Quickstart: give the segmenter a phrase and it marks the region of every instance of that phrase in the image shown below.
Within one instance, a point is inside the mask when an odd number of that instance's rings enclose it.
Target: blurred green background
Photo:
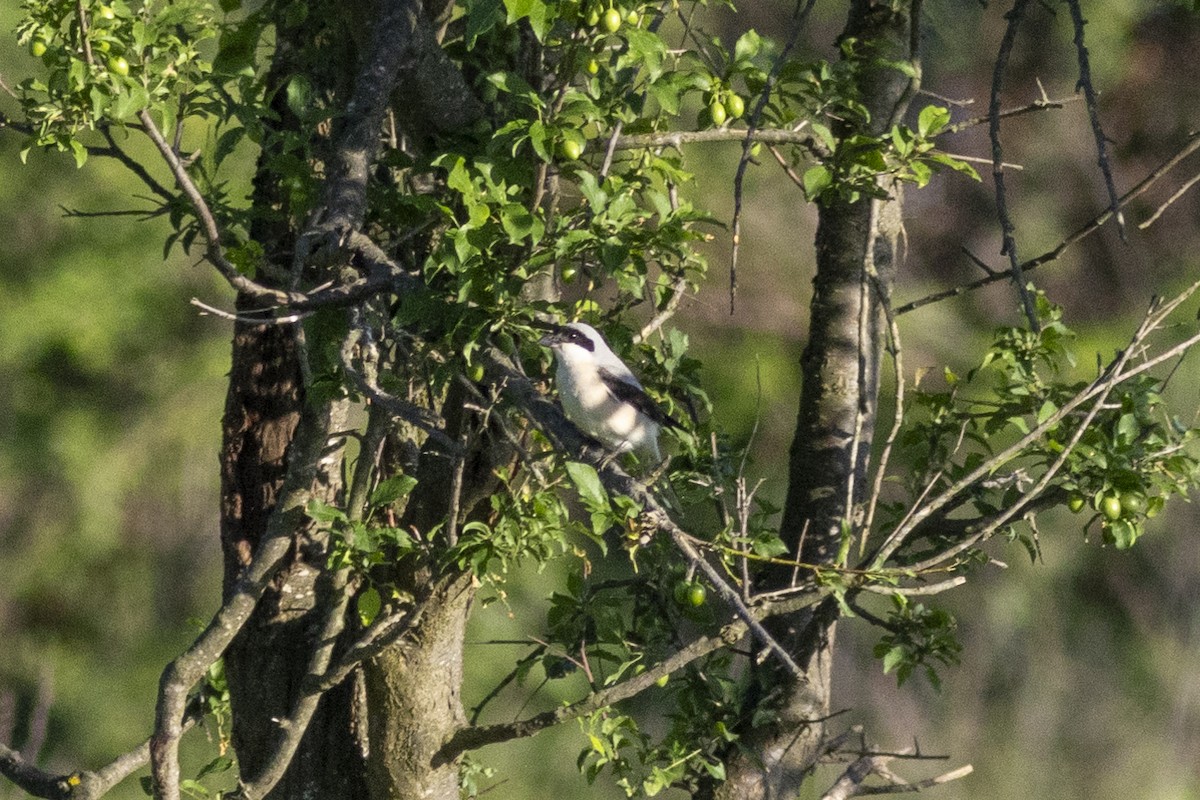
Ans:
[[[57,770],[100,765],[149,734],[158,673],[218,605],[217,455],[230,325],[198,314],[189,297],[228,307],[231,295],[204,263],[160,248],[166,224],[137,216],[81,217],[64,213],[140,208],[137,186],[117,164],[96,159],[77,171],[69,157],[34,153],[21,165],[19,136],[0,130],[0,736],[20,744],[45,735],[40,764]],[[921,778],[970,761],[976,774],[935,791],[938,798],[1200,798],[1200,518],[1192,507],[1174,502],[1130,554],[1083,541],[1076,517],[1042,529],[1043,562],[1032,566],[1022,550],[995,551],[1010,569],[988,569],[940,600],[958,614],[965,649],[961,666],[944,670],[940,694],[915,679],[900,689],[869,655],[875,634],[853,619],[839,627],[835,709],[849,709],[834,725],[865,724],[870,741],[898,750],[919,740],[922,753],[949,755],[948,761],[895,765],[900,774]],[[748,177],[736,314],[729,315],[726,276],[731,242],[722,231],[709,246],[712,284],[686,303],[676,322],[691,335],[722,425],[744,440],[758,421],[751,474],[765,478],[764,494],[781,497],[783,464],[794,420],[812,270],[813,210],[769,159]],[[1179,3],[1102,0],[1085,3],[1091,57],[1120,192],[1179,148],[1200,119],[1200,17]],[[1083,371],[1119,346],[1150,298],[1200,278],[1199,204],[1188,194],[1144,233],[1131,224],[1128,247],[1108,227],[1032,277],[1067,309]],[[1047,251],[1106,204],[1085,109],[1078,103],[1005,123],[1006,159],[1025,167],[1008,176],[1022,257]],[[991,187],[950,174],[907,196],[908,253],[896,303],[979,276],[961,247],[1000,266]],[[955,109],[956,119],[983,114],[1005,8],[961,0],[929,1],[923,86],[940,96],[976,102]],[[1000,285],[902,317],[906,369],[967,368],[977,361],[994,325],[1020,322],[1012,288]],[[619,791],[586,784],[573,767],[583,736],[571,724],[531,740],[483,750],[479,760],[500,769],[491,798],[618,797]],[[1033,8],[1013,54],[1004,105],[1025,104],[1040,96],[1071,97],[1077,77],[1068,12]],[[471,704],[525,651],[487,641],[536,635],[551,575],[513,585],[511,602],[479,610],[468,649]],[[698,195],[726,220],[732,210],[733,149],[706,145],[691,153]],[[762,1],[712,15],[727,42],[747,27],[785,37],[792,4]],[[846,4],[820,1],[805,39],[807,52],[831,56]],[[1135,225],[1200,168],[1195,157],[1126,210]],[[1198,405],[1200,378],[1193,355],[1172,381],[1172,399],[1185,417]],[[9,34],[0,39],[0,76],[11,86],[35,65]],[[990,154],[984,127],[947,139],[949,152],[978,157]],[[569,698],[579,687],[567,679],[543,687],[525,712]],[[489,713],[517,715],[525,699],[509,692]],[[11,32],[18,11],[5,3],[0,28]],[[142,796],[134,781],[110,796]],[[212,754],[197,734],[193,759]],[[0,785],[0,799],[20,796],[14,788]]]

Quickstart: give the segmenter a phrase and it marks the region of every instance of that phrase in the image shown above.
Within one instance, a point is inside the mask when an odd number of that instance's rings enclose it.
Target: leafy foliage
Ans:
[[[545,374],[548,355],[535,344],[546,319],[592,321],[643,377],[651,395],[689,425],[677,434],[662,496],[693,515],[697,542],[749,600],[760,571],[785,566],[800,576],[797,587],[832,595],[847,613],[858,591],[926,579],[933,569],[958,574],[988,560],[982,544],[996,531],[1037,552],[1035,515],[1056,506],[1091,507],[1105,544],[1131,547],[1168,497],[1200,483],[1200,466],[1186,448],[1197,432],[1163,410],[1163,379],[1144,374],[1112,384],[1094,405],[1079,402],[1097,384],[1067,376],[1074,364],[1061,311],[1039,294],[1040,330],[1003,328],[978,367],[962,378],[947,369],[941,389],[919,391],[899,443],[905,451],[904,498],[887,504],[875,530],[861,530],[861,517],[842,520],[842,547],[834,564],[800,564],[778,534],[778,509],[757,499],[744,480],[745,456],[717,430],[685,335],[670,328],[636,336],[628,320],[669,314],[680,294],[700,286],[708,267],[694,247],[718,222],[683,191],[694,177],[666,134],[741,126],[749,104],[761,107],[760,128],[812,135],[786,152],[810,202],[831,206],[887,197],[904,182],[922,188],[942,169],[978,178],[970,166],[936,148],[952,117],[943,106],[926,105],[913,120],[875,133],[858,85],[877,60],[853,37],[842,39],[840,59],[777,62],[778,47],[750,31],[729,47],[692,29],[681,4],[464,0],[444,49],[483,108],[470,130],[390,138],[371,177],[364,230],[423,290],[364,301],[351,319],[331,310],[304,318],[308,401],[397,402],[470,418],[460,443],[466,451],[486,439],[510,443],[511,459],[482,467],[490,489],[468,508],[422,531],[404,521],[424,492],[417,456],[388,439],[369,490],[307,504],[307,519],[327,538],[327,567],[348,572],[359,587],[355,611],[364,628],[393,606],[415,603],[415,587],[400,588],[397,573],[467,574],[501,601],[513,570],[557,562],[568,578],[550,598],[542,637],[514,673],[525,680],[539,665],[546,681],[581,673],[592,693],[635,679],[690,640],[717,637],[726,621],[708,601],[709,582],[645,518],[639,503],[606,490],[594,467],[558,453],[499,397],[484,365],[496,349],[532,375]],[[276,75],[264,43],[288,28],[325,24],[305,3],[276,0],[253,10],[192,0],[147,0],[139,4],[27,0],[19,40],[42,60],[46,74],[19,87],[31,146],[70,151],[80,168],[97,148],[111,156],[117,132],[138,130],[174,139],[178,158],[185,126],[204,128],[204,146],[181,162],[221,229],[223,252],[240,274],[284,286],[318,284],[329,275],[254,237],[266,225],[306,233],[331,163],[326,149],[349,90],[332,72],[341,38],[320,27],[322,45]],[[587,743],[577,763],[590,781],[607,772],[630,797],[722,780],[735,730],[772,724],[770,708],[745,723],[745,663],[718,648],[654,689],[670,708],[665,726],[643,726],[631,703],[608,705],[580,719]],[[896,592],[876,655],[902,684],[919,667],[936,686],[936,666],[957,663],[954,618]],[[202,230],[197,207],[160,190],[153,201],[174,227],[166,245],[191,250]],[[852,568],[853,543],[890,539],[897,546]],[[475,795],[490,769],[466,760],[459,771],[464,793]],[[695,46],[673,47],[663,22],[684,26]],[[259,159],[254,186],[236,178],[249,156]],[[199,779],[232,766],[222,761],[187,784],[198,795],[208,792]],[[461,487],[467,456],[445,451]],[[618,545],[629,563],[596,569]],[[209,712],[223,724],[227,706],[210,702]],[[363,453],[354,472],[377,468]],[[904,528],[924,508],[928,524]]]

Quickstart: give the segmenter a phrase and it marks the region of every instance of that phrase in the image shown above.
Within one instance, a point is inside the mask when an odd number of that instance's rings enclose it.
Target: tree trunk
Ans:
[[[365,672],[368,705],[371,709],[369,735],[371,746],[368,771],[372,800],[459,800],[458,761],[438,759],[438,753],[445,741],[467,722],[460,698],[463,663],[463,642],[472,593],[466,576],[444,581],[422,605],[421,622],[406,638],[366,663]]]
[[[861,521],[857,503],[863,496],[876,413],[881,358],[886,334],[881,302],[892,286],[901,223],[901,191],[891,183],[881,186],[889,195],[882,199],[836,200],[820,203],[816,247],[817,264],[808,344],[801,360],[803,383],[795,437],[790,452],[789,484],[781,530],[785,543],[807,563],[835,564],[845,529],[853,532]],[[769,628],[793,654],[806,675],[799,681],[769,659],[756,670],[748,698],[751,705],[774,710],[772,723],[746,730],[727,771],[728,780],[715,791],[718,798],[753,800],[794,797],[819,758],[832,685],[830,672],[838,607],[829,600],[813,612],[771,622]],[[859,132],[882,136],[902,116],[919,81],[885,62],[906,62],[919,75],[917,56],[919,1],[888,3],[854,0],[843,36],[856,38],[858,99],[871,111],[868,124],[836,131],[842,137]],[[809,576],[783,568],[768,576],[768,588],[780,588]]]
[[[288,468],[288,457],[301,413],[344,415],[345,408],[305,409],[299,330],[295,325],[235,323],[232,360],[223,426],[222,473],[222,534],[226,592],[234,584],[265,532]],[[325,536],[298,528],[294,546],[253,615],[226,653],[225,662],[233,709],[233,744],[243,779],[255,779],[276,750],[280,733],[277,721],[290,714],[334,593],[326,563]],[[298,22],[275,19],[276,45],[267,82],[272,89],[274,118],[263,121],[271,130],[257,164],[252,199],[255,215],[249,234],[265,253],[258,280],[268,285],[285,286],[297,234],[288,195],[273,167],[287,146],[294,147],[304,128],[288,104],[284,88],[297,73],[333,94],[344,93],[355,62],[349,49],[338,58],[325,54],[323,68],[314,69],[304,61],[320,59],[313,42],[335,41],[326,47],[348,47],[328,32],[345,23],[317,8]],[[353,680],[323,696],[289,768],[267,797],[278,800],[318,797],[367,798],[361,725],[357,718]],[[336,451],[323,460],[315,495],[332,502],[341,489],[340,461]],[[238,312],[259,311],[249,298],[238,297]]]

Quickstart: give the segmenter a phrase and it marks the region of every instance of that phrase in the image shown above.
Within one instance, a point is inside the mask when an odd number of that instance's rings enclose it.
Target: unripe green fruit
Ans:
[[[1082,510],[1085,504],[1085,499],[1082,495],[1074,494],[1068,499],[1068,507],[1071,512],[1078,513]]]
[[[735,119],[739,118],[745,113],[745,104],[743,99],[737,94],[730,94],[725,100],[724,106],[730,118]]]
[[[636,26],[639,21],[639,16],[636,10],[629,11],[625,17],[625,21],[628,25],[632,26]]]
[[[689,588],[688,595],[688,602],[693,607],[700,607],[706,602],[707,592],[704,586],[698,582],[693,582]]]
[[[478,383],[482,382],[485,376],[484,365],[477,363],[470,366],[468,372],[468,376],[473,383]]]
[[[109,70],[115,74],[122,76],[128,76],[130,69],[129,63],[124,57],[118,56],[108,58],[107,65]]]
[[[1122,511],[1122,506],[1121,501],[1116,495],[1107,495],[1101,499],[1100,510],[1105,517],[1110,520],[1116,520],[1120,518]]]
[[[595,59],[590,59],[587,63],[585,68],[588,73],[592,75],[596,75],[599,71],[600,66],[598,61]]]
[[[582,154],[585,146],[577,140],[571,139],[563,141],[560,146],[560,152],[567,160],[578,160]]]
[[[1146,497],[1138,493],[1131,492],[1121,495],[1120,502],[1123,511],[1130,515],[1139,515],[1145,513],[1148,505]]]
[[[97,16],[101,19],[108,21],[115,19],[115,13],[111,6],[103,5],[97,9]]]
[[[713,125],[719,127],[725,123],[727,116],[725,107],[721,103],[714,101],[709,106],[709,114],[712,121]]]
[[[609,8],[604,13],[600,21],[602,29],[609,33],[614,33],[621,27],[622,21],[621,13],[615,8]]]
[[[29,45],[29,51],[32,56],[37,57],[43,56],[47,51],[48,47],[46,41],[39,39],[33,39]]]

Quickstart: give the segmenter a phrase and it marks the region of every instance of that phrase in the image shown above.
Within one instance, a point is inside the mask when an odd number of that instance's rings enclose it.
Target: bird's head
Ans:
[[[556,326],[540,339],[540,344],[552,348],[559,357],[570,361],[578,359],[591,359],[601,354],[610,352],[603,339],[597,331],[589,325],[577,322],[561,326]]]

